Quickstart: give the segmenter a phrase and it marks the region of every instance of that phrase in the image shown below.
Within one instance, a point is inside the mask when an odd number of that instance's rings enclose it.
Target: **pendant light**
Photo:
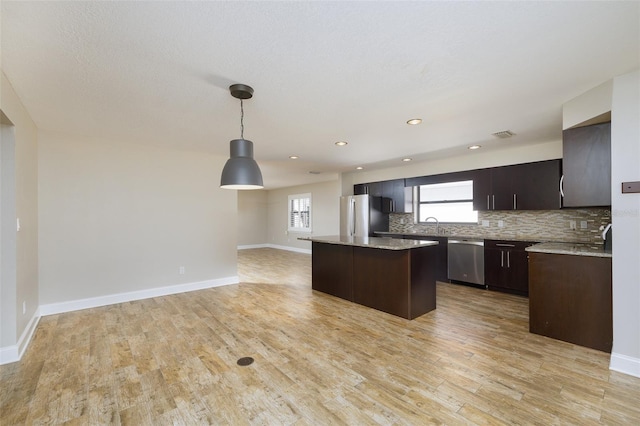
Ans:
[[[263,188],[263,181],[261,172],[258,165],[253,157],[253,143],[243,137],[244,130],[243,117],[244,119],[243,99],[250,99],[253,95],[253,89],[249,86],[242,84],[234,84],[229,87],[230,92],[233,97],[240,99],[241,111],[241,138],[230,141],[230,156],[225,165],[222,172],[220,187],[226,189],[249,190]]]

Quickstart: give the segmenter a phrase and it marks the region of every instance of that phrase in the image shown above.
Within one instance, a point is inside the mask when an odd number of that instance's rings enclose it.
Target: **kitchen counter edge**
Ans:
[[[350,237],[344,236],[333,235],[329,236],[298,237],[299,240],[340,245],[344,245],[378,249],[389,250],[406,250],[423,247],[438,245],[439,241],[421,240],[411,240],[395,239],[387,237]]]
[[[388,237],[395,236],[409,237],[434,238],[438,237],[443,238],[469,238],[489,240],[496,240],[537,242],[539,243],[525,249],[529,252],[555,254],[561,254],[585,256],[612,258],[612,253],[609,251],[604,251],[602,245],[582,243],[551,241],[542,242],[538,239],[534,238],[502,237],[486,237],[454,235],[431,235],[423,233],[405,233],[379,231],[375,234]]]
[[[529,252],[553,254],[561,254],[570,255],[587,256],[608,258],[612,258],[612,253],[609,251],[604,251],[602,247],[581,243],[567,243],[549,242],[534,245],[524,249]]]

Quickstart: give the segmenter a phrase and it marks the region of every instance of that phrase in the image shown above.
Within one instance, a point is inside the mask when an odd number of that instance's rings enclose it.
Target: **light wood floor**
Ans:
[[[608,370],[609,355],[528,333],[528,310],[525,298],[448,284],[437,284],[437,309],[411,322],[310,290],[310,256],[270,249],[245,250],[239,253],[241,284],[44,317],[22,361],[1,367],[0,425],[27,424],[227,424],[310,425],[333,424],[575,424],[640,425],[640,380]],[[245,356],[255,357],[255,363],[247,367],[236,366],[236,360]]]

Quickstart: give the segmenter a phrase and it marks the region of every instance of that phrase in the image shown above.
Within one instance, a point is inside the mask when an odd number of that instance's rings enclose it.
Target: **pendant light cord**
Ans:
[[[241,139],[244,139],[243,132],[244,134],[244,126],[243,122],[244,114],[243,105],[243,101],[244,100],[240,99],[241,103]]]

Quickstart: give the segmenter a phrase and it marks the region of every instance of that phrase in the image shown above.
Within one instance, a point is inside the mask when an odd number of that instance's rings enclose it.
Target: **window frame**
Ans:
[[[308,233],[312,233],[312,218],[313,220],[312,211],[312,193],[304,193],[302,194],[296,194],[288,195],[288,205],[287,212],[288,210],[287,221],[287,228],[288,232]],[[308,222],[307,226],[292,226],[294,221],[294,214],[298,213],[301,217],[301,222],[305,222],[302,216],[305,210],[301,210],[297,211],[293,210],[293,200],[308,200],[308,210],[305,211],[308,213]]]
[[[440,205],[447,204],[452,204],[471,203],[473,209],[473,189],[474,179],[463,179],[452,181],[423,184],[416,186],[416,201],[417,207],[415,211],[415,219],[417,224],[429,224],[434,222],[426,222],[420,221],[422,207],[431,204],[436,204]],[[426,186],[449,184],[457,183],[458,182],[471,182],[471,199],[457,199],[451,200],[445,199],[441,200],[423,201],[421,199],[421,187]],[[440,224],[477,224],[478,222],[478,214],[476,210],[472,210],[475,214],[475,221],[450,221],[437,218]]]

